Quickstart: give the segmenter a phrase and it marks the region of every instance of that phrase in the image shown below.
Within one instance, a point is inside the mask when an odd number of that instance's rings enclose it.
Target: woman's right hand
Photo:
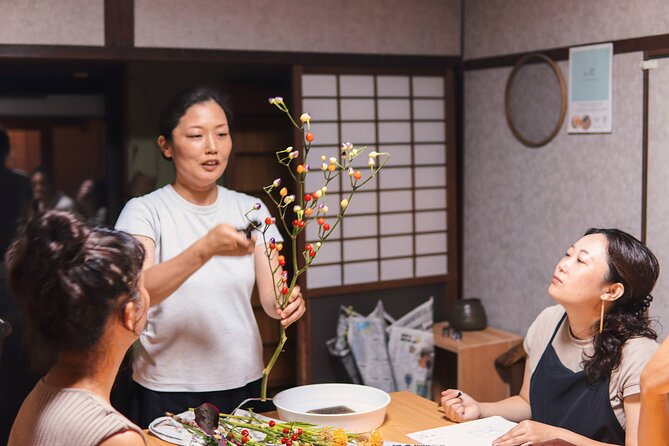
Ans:
[[[468,421],[477,419],[481,417],[481,409],[478,402],[468,395],[456,389],[449,389],[441,392],[441,404],[447,417],[453,421],[460,422]]]
[[[243,232],[237,231],[237,229],[229,225],[223,224],[219,224],[210,230],[205,237],[205,248],[208,251],[209,257],[217,256],[243,256],[253,253],[255,246],[255,238],[248,239]]]

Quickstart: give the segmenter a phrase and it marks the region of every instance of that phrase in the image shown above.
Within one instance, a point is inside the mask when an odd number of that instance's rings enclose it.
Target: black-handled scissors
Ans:
[[[251,239],[251,237],[253,230],[260,226],[259,222],[255,221],[250,221],[246,228],[238,229],[237,230],[244,233],[247,239]]]

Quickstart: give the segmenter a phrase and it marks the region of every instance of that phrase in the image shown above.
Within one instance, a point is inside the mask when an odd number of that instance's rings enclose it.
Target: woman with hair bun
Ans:
[[[6,257],[9,286],[17,301],[17,305],[26,325],[27,340],[36,365],[50,365],[48,372],[38,383],[25,400],[14,422],[9,439],[9,446],[44,445],[111,446],[120,445],[137,446],[146,444],[141,430],[113,408],[109,401],[111,388],[126,351],[144,329],[150,299],[143,285],[142,268],[145,253],[142,244],[126,233],[103,228],[92,228],[69,212],[51,210],[32,219],[12,243]]]
[[[546,308],[531,325],[525,339],[525,349],[528,354],[523,384],[519,395],[497,402],[481,403],[454,388],[442,392],[442,402],[447,416],[456,422],[497,415],[520,423],[492,443],[496,446],[528,445],[559,438],[575,445],[652,445],[637,441],[640,406],[640,376],[645,365],[657,350],[656,334],[650,327],[646,311],[652,299],[650,295],[659,274],[659,264],[652,252],[633,236],[617,229],[591,229],[568,249],[556,267],[547,293],[559,304]]]

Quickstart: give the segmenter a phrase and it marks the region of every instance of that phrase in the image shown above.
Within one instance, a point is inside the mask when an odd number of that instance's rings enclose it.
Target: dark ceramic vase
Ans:
[[[451,307],[448,313],[448,319],[452,328],[463,331],[469,331],[482,330],[487,327],[487,318],[482,304],[479,298],[469,298],[456,301]]]

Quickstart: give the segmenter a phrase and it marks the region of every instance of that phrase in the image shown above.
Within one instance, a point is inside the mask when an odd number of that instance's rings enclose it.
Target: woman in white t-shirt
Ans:
[[[525,339],[525,348],[528,354],[523,384],[519,395],[497,402],[481,403],[454,388],[442,392],[442,402],[447,416],[456,421],[466,421],[488,416],[499,415],[520,423],[494,442],[495,446],[525,445],[559,438],[576,445],[599,445],[608,444],[636,446],[640,404],[640,377],[642,369],[657,349],[656,334],[650,327],[646,311],[652,299],[650,295],[659,274],[659,263],[649,249],[631,235],[615,229],[591,229],[569,248],[556,267],[548,292],[559,305],[545,309],[531,326]]]
[[[290,304],[282,311],[275,303],[274,283],[280,282],[280,268],[272,274],[278,263],[269,266],[262,237],[248,238],[240,229],[250,224],[245,215],[260,200],[217,185],[226,168],[232,147],[229,121],[230,113],[226,100],[217,89],[197,88],[182,92],[168,101],[160,116],[160,135],[157,141],[163,156],[174,161],[176,176],[174,183],[128,202],[115,226],[132,234],[144,244],[147,254],[145,265],[146,286],[151,296],[148,324],[140,339],[133,363],[132,419],[144,427],[166,411],[177,412],[208,402],[227,412],[249,397],[259,397],[263,366],[262,343],[251,305],[251,293],[256,282],[261,303],[266,313],[286,327],[300,318],[305,312],[305,304],[298,286],[289,298]],[[262,206],[250,215],[254,220],[264,221],[270,213]],[[265,236],[280,241],[281,237],[273,224]]]

